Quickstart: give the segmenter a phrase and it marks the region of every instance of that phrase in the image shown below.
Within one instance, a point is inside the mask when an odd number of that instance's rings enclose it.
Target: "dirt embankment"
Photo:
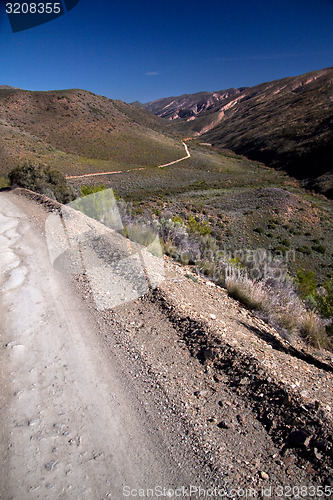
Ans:
[[[143,297],[110,310],[98,310],[86,273],[75,274],[70,284],[47,265],[43,228],[47,214],[59,207],[42,196],[19,192],[2,194],[2,214],[15,224],[4,232],[10,247],[26,269],[25,278],[17,287],[5,289],[4,315],[9,323],[1,339],[3,370],[2,418],[5,423],[3,437],[4,469],[8,478],[0,499],[20,493],[22,498],[75,498],[84,493],[89,498],[122,498],[122,486],[152,488],[160,483],[169,487],[195,485],[205,487],[219,486],[230,492],[241,488],[254,488],[259,499],[264,487],[332,485],[332,432],[333,388],[332,359],[305,351],[302,345],[291,346],[263,322],[241,307],[220,288],[165,259],[166,281]],[[17,358],[21,348],[25,353],[22,367]],[[29,321],[22,315],[23,305],[29,313]],[[30,235],[29,244],[22,238]]]

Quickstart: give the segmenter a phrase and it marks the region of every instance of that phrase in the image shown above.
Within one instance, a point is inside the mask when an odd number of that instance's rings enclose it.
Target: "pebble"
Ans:
[[[45,467],[48,471],[52,471],[56,466],[57,465],[57,461],[53,460],[51,461],[46,464],[45,463]]]
[[[227,421],[223,421],[225,420],[221,421],[220,422],[217,426],[221,429],[228,429],[232,428],[232,423]]]
[[[202,391],[197,391],[193,394],[198,397],[207,395],[208,393],[208,391],[206,390],[200,390]]]
[[[261,470],[260,475],[263,480],[268,480],[269,478],[269,476],[266,472],[262,471]]]
[[[32,426],[38,424],[39,420],[37,419],[33,419],[29,421],[28,424],[30,426]]]
[[[216,320],[216,315],[214,314],[210,314],[210,318],[213,320]]]

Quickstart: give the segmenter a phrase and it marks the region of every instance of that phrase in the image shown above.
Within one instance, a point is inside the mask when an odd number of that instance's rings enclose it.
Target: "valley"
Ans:
[[[329,68],[298,76],[261,84],[255,87],[234,89],[212,93],[201,93],[162,99],[145,104],[146,109],[173,122],[175,126],[185,133],[201,137],[201,142],[211,143],[215,146],[228,149],[252,159],[285,171],[302,181],[303,185],[331,196],[333,187],[332,180],[333,104],[332,100],[333,88],[333,68]]]
[[[209,135],[232,126],[233,120],[253,120],[253,132],[266,136],[256,121],[259,114],[267,132],[283,120],[288,122],[287,109],[273,99],[294,102],[297,96],[299,103],[293,109],[296,117],[298,108],[313,99],[319,85],[323,88],[313,109],[314,122],[329,112],[329,103],[320,106],[330,87],[331,69],[307,75],[264,84],[254,89],[244,88],[163,99],[149,104],[147,111],[139,102],[132,105],[112,100],[81,90],[33,92],[7,88],[0,89],[0,115],[2,130],[1,168],[2,182],[6,186],[6,175],[12,166],[29,162],[55,168],[65,175],[76,196],[80,196],[83,185],[112,188],[123,207],[123,216],[131,224],[137,223],[154,227],[158,231],[167,254],[225,286],[225,269],[230,263],[245,271],[250,263],[240,261],[239,255],[262,252],[276,266],[283,265],[294,288],[298,279],[310,280],[311,285],[299,285],[305,291],[310,286],[310,295],[322,287],[329,295],[333,275],[332,264],[333,247],[332,204],[326,197],[304,189],[304,180],[298,180],[284,172],[220,146],[220,141],[213,141]],[[241,125],[237,128],[239,140],[246,144]],[[171,114],[182,108],[187,112],[185,118]],[[330,305],[321,305],[330,318]],[[295,331],[288,318],[287,331]],[[326,136],[318,134],[318,143],[324,141]],[[269,321],[272,313],[265,311],[264,316]],[[322,299],[316,295],[314,300],[322,304]],[[263,307],[251,299],[252,306]],[[156,117],[151,112],[162,114]],[[168,110],[166,114],[158,109]]]

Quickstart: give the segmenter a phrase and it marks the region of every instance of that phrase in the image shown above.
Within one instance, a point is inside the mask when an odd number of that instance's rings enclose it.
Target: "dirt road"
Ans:
[[[333,487],[332,449],[333,369],[331,355],[318,358],[290,345],[262,321],[241,307],[214,284],[166,260],[166,281],[142,297],[111,309],[98,309],[86,272],[71,276],[61,274],[51,267],[44,233],[46,220],[56,205],[49,200],[30,194],[26,197],[3,191],[0,195],[0,318],[0,425],[0,498],[5,500],[58,499],[118,500],[125,497],[171,498],[177,486],[180,498],[195,498],[203,498],[203,491],[216,491],[216,498],[281,498],[281,487],[305,487],[307,492],[302,498],[319,498],[309,488]],[[108,260],[110,247],[98,248],[99,255]],[[262,493],[272,487],[269,497]]]
[[[63,276],[52,269],[41,229],[36,222],[40,213],[34,213],[30,205],[26,203],[24,211],[10,194],[0,193],[1,313],[1,449],[0,498],[34,499],[59,498],[82,499],[122,498],[123,487],[144,488],[160,485],[169,487],[195,480],[191,463],[181,470],[178,461],[170,457],[168,450],[169,445],[158,431],[146,419],[136,391],[145,391],[114,357],[110,351],[106,353],[101,346],[97,334],[97,325],[79,298],[75,295]]]
[[[121,173],[121,174],[129,172],[144,170],[148,167],[140,167],[135,169],[125,170],[115,171],[101,172],[95,173],[85,174],[74,176],[66,176],[67,179],[73,179],[91,177],[107,175],[111,175]],[[158,168],[162,168],[170,166],[180,162],[187,159],[191,157],[187,144],[184,141],[189,139],[185,139],[185,140],[181,142],[185,149],[186,154],[187,155],[181,158],[162,165],[158,165]]]

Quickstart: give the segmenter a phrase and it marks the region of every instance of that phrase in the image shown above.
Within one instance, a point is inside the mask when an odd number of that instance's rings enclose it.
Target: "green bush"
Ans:
[[[83,197],[105,190],[106,188],[104,184],[97,186],[84,185],[80,187],[81,195]]]
[[[306,299],[307,304],[313,309],[317,311],[324,318],[331,320],[333,319],[333,280],[327,280],[319,289],[314,271],[305,271],[302,269],[297,272],[296,284],[297,283],[299,293],[303,299]],[[333,323],[329,323],[326,327],[326,332],[330,337],[333,336]]]
[[[290,241],[289,239],[285,238],[284,237],[281,241],[281,244],[285,246],[286,247],[290,247],[291,242]]]
[[[174,216],[173,216],[171,220],[174,222],[181,224],[185,223],[184,222],[182,218],[180,216],[176,215]]]
[[[0,177],[0,189],[6,188],[11,186],[10,185],[10,184],[8,180],[4,177]]]
[[[299,247],[298,246],[297,251],[306,255],[310,255],[311,253],[311,249],[307,246],[301,246],[303,247]]]
[[[314,294],[317,287],[317,283],[315,273],[312,271],[305,271],[301,268],[297,273],[296,282],[300,293],[303,298],[307,297]]]
[[[211,232],[211,227],[210,227],[208,222],[207,221],[201,222],[197,220],[194,216],[190,216],[188,219],[187,224],[188,229],[193,233],[195,233],[201,236],[209,235]]]
[[[317,293],[316,298],[320,312],[325,318],[333,318],[333,279],[326,281],[323,286],[324,291],[325,292],[321,294]]]
[[[57,170],[39,165],[24,164],[24,165],[15,168],[8,175],[11,186],[16,186],[28,189],[45,195],[51,198],[55,199],[61,203],[67,203],[74,199],[75,197],[73,190],[67,186],[66,180],[62,173]]]

